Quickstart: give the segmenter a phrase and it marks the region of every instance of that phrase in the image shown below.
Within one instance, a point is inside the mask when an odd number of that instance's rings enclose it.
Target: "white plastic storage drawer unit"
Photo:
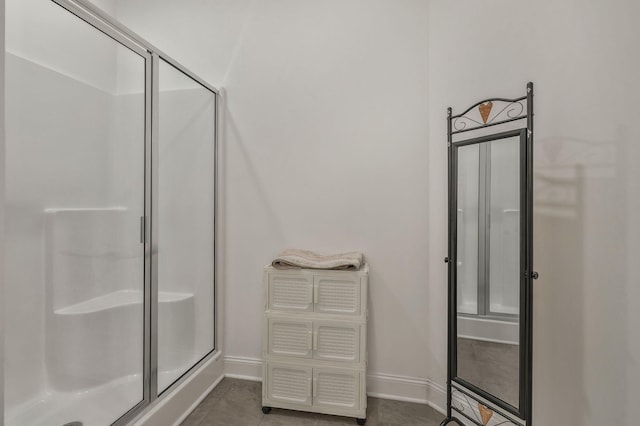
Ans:
[[[277,270],[268,265],[264,270],[265,305],[263,343],[263,410],[266,414],[274,407],[356,417],[359,424],[364,424],[366,416],[366,368],[367,360],[366,341],[368,268],[367,264],[358,271],[335,271],[302,269],[288,270]]]

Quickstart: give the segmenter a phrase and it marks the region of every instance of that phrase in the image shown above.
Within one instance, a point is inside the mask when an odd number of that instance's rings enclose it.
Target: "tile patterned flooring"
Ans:
[[[519,345],[496,343],[464,338],[458,338],[458,376],[517,407],[519,399]]]
[[[181,425],[186,426],[316,426],[357,426],[356,420],[352,418],[284,410],[274,408],[270,414],[263,414],[261,410],[261,383],[243,380],[225,378],[197,407],[184,421]],[[438,426],[444,417],[441,413],[426,405],[387,400],[369,397],[368,402],[366,426]]]

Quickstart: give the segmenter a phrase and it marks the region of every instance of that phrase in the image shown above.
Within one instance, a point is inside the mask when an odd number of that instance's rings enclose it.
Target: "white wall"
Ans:
[[[125,25],[170,56],[213,85],[220,85],[224,79],[235,52],[252,4],[256,0],[217,0],[204,2],[200,0],[185,0],[177,2],[172,0],[114,0],[115,7],[112,13]],[[100,6],[97,0],[90,0]]]
[[[640,255],[640,228],[636,218],[640,202],[638,190],[640,139],[634,128],[639,114],[637,77],[640,71],[640,52],[637,47],[640,32],[635,21],[640,14],[638,2],[623,0],[608,2],[570,0],[534,2],[495,1],[491,2],[433,0],[430,5],[429,34],[429,179],[430,221],[429,296],[425,301],[429,316],[429,347],[433,349],[425,360],[429,377],[444,383],[446,371],[445,328],[436,319],[445,317],[445,268],[441,259],[446,250],[446,106],[458,111],[474,102],[492,96],[524,96],[526,81],[535,82],[535,268],[541,273],[534,290],[534,422],[539,425],[570,424],[594,426],[606,424],[636,425],[640,395],[636,385],[640,379],[640,336],[636,328],[640,320],[638,279],[633,267]]]
[[[536,83],[536,268],[543,274],[535,289],[534,418],[537,424],[633,424],[640,342],[633,328],[639,317],[631,301],[639,299],[631,268],[639,253],[639,228],[632,215],[638,208],[636,160],[639,145],[631,127],[638,112],[638,86],[633,84],[640,65],[633,22],[639,6],[623,0],[610,4],[570,1],[533,3],[499,1],[491,3],[431,1],[428,18],[425,3],[350,3],[269,1],[256,4],[225,84],[229,94],[226,167],[227,174],[227,356],[260,358],[261,284],[255,271],[284,246],[295,245],[325,250],[362,249],[372,263],[370,371],[444,382],[446,369],[446,270],[442,259],[446,253],[446,106],[461,108],[491,95],[519,96],[530,79]]]
[[[394,2],[386,0],[364,1],[309,1],[277,0],[256,3],[225,84],[228,92],[227,147],[227,201],[222,207],[227,218],[227,357],[261,358],[261,330],[263,303],[261,268],[285,247],[298,247],[327,252],[362,250],[371,266],[370,293],[369,372],[420,378],[427,377],[427,353],[441,349],[429,343],[425,328],[430,323],[426,303],[428,297],[427,162],[427,2],[419,1]]]
[[[5,214],[4,210],[5,166],[5,110],[4,101],[0,104],[0,271],[4,271],[4,251],[5,239],[4,232],[5,227],[4,222]],[[4,321],[4,274],[0,274],[0,426],[4,426]],[[4,0],[0,0],[0,51],[4,51],[5,41],[5,4]],[[4,86],[5,76],[4,67],[5,63],[4,59],[4,55],[0,55],[0,99],[4,100]]]

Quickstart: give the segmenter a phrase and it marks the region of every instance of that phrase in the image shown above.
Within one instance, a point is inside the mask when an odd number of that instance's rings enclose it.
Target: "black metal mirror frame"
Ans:
[[[448,340],[447,393],[447,416],[440,426],[453,422],[464,426],[461,420],[453,416],[453,410],[470,422],[478,426],[485,426],[479,418],[474,418],[452,404],[452,394],[454,390],[479,403],[490,411],[499,413],[506,421],[518,425],[532,426],[532,280],[537,278],[538,274],[533,271],[533,122],[533,83],[528,82],[526,96],[514,99],[492,98],[484,100],[473,105],[460,114],[452,115],[452,109],[448,108],[447,120],[448,138],[448,230],[449,234],[448,255],[445,259],[448,265]],[[457,376],[457,270],[457,163],[458,147],[484,143],[510,137],[519,137],[520,151],[520,273],[519,368],[519,405],[515,407],[499,398]],[[505,124],[526,119],[526,127],[453,142],[453,137],[457,134]],[[505,106],[491,117],[493,101]],[[480,122],[468,114],[477,108],[480,110]]]

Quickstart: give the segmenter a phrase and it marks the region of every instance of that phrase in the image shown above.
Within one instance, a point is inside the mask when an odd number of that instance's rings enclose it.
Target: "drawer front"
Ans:
[[[353,371],[325,368],[315,368],[313,372],[313,402],[314,406],[325,407],[338,407],[344,409],[360,409],[360,371],[352,372]]]
[[[311,390],[312,390],[312,367],[295,366],[269,363],[267,369],[268,379],[267,394],[267,398],[276,401],[311,406],[312,402]]]
[[[312,321],[269,318],[268,323],[268,351],[270,355],[281,356],[291,356],[307,358],[312,358],[312,339],[313,325]]]
[[[331,361],[348,362],[355,363],[360,362],[361,343],[361,328],[359,324],[344,323],[338,322],[314,321],[314,358]]]
[[[331,314],[348,315],[360,315],[361,311],[361,291],[359,278],[355,276],[352,278],[342,278],[331,276],[314,276],[314,286],[315,312]]]
[[[269,279],[268,308],[271,310],[287,312],[313,312],[313,280],[312,276],[283,274],[274,273],[269,275]]]

